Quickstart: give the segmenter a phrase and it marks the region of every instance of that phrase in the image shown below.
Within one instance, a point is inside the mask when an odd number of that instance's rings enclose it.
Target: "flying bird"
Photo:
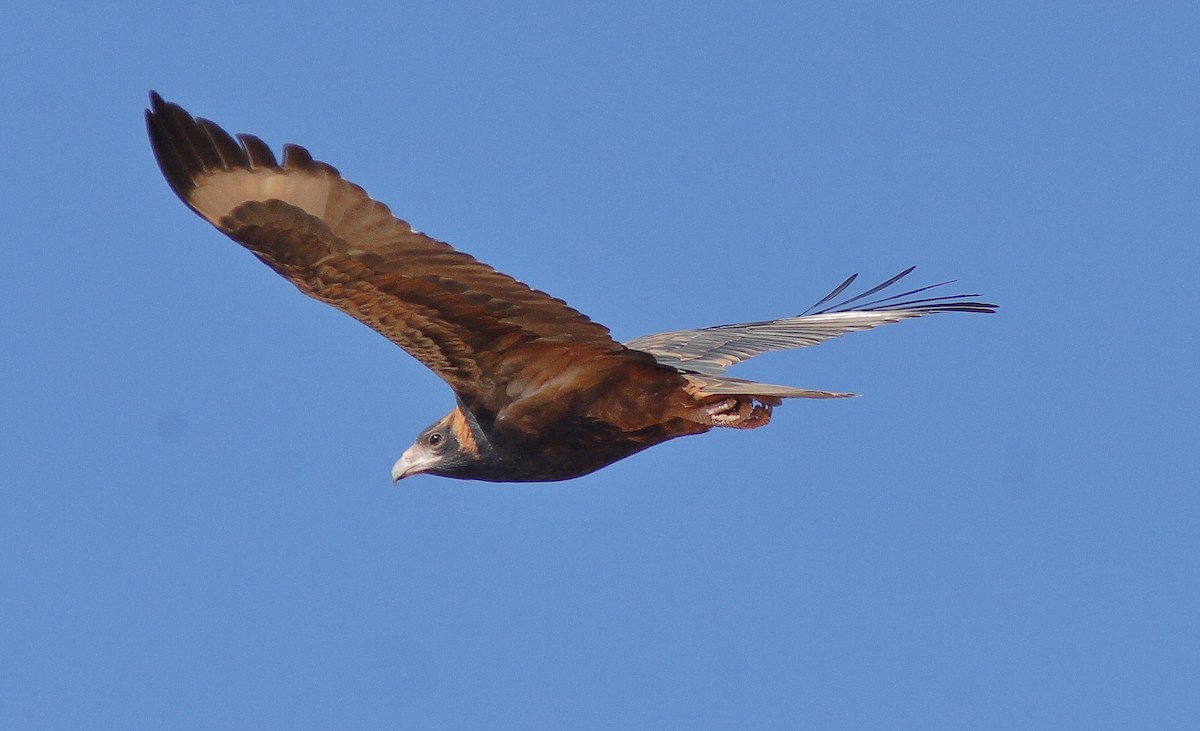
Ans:
[[[309,296],[338,308],[391,340],[443,379],[456,395],[455,409],[419,434],[391,469],[393,482],[418,473],[487,481],[554,481],[580,477],[668,439],[707,432],[714,427],[749,429],[765,426],[784,398],[842,398],[853,394],[758,383],[725,376],[726,368],[762,353],[811,345],[848,333],[925,315],[949,312],[992,313],[996,305],[969,299],[978,295],[937,295],[929,291],[948,282],[885,295],[911,268],[864,292],[838,300],[856,279],[851,276],[804,313],[782,319],[651,334],[620,344],[607,329],[556,298],[528,286],[412,228],[329,165],[315,160],[304,147],[285,144],[281,163],[261,139],[243,134],[233,137],[209,120],[197,118],[152,91],[145,119],[156,160],[171,189],[190,208]]]

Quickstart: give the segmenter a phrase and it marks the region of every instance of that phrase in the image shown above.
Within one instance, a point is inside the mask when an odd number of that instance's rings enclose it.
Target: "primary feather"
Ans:
[[[624,343],[627,347],[650,353],[661,363],[687,371],[714,376],[723,373],[728,367],[766,352],[811,346],[850,332],[865,330],[911,318],[943,312],[995,312],[995,305],[965,299],[976,295],[949,295],[912,299],[911,296],[951,283],[947,282],[930,285],[859,305],[855,303],[887,288],[912,272],[916,267],[910,267],[887,281],[865,292],[823,309],[817,309],[834,299],[853,283],[858,275],[852,275],[825,297],[800,315],[772,320],[657,333],[635,338]]]
[[[282,165],[258,137],[240,134],[237,141],[210,120],[192,118],[185,110],[152,93],[147,124],[158,164],[175,193],[198,214],[246,248],[307,295],[337,307],[387,337],[444,379],[463,400],[502,409],[505,399],[488,374],[507,369],[537,370],[542,361],[525,357],[530,344],[568,343],[579,352],[610,352],[622,349],[605,328],[553,297],[529,287],[444,243],[418,232],[327,164],[315,161],[302,146],[286,145]]]

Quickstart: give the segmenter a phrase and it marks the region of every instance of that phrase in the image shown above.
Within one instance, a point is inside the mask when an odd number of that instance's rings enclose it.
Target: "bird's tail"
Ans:
[[[743,396],[785,398],[813,398],[817,399],[854,397],[859,394],[806,389],[762,383],[733,378],[690,373],[683,376],[688,382],[686,389],[692,397],[701,398],[717,396]]]

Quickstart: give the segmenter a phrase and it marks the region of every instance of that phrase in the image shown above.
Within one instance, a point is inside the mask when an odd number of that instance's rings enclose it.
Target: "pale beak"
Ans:
[[[391,472],[392,481],[394,486],[403,478],[423,472],[430,467],[428,455],[418,454],[417,447],[413,445],[403,453],[401,457],[394,465]]]

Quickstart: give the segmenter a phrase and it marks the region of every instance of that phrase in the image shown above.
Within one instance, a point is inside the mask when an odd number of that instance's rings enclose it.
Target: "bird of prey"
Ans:
[[[837,301],[854,280],[853,275],[801,315],[765,321],[659,333],[617,343],[607,329],[556,298],[528,286],[412,228],[329,165],[315,160],[304,147],[285,144],[281,163],[261,139],[245,134],[236,137],[152,93],[146,120],[155,157],[171,189],[191,209],[311,297],[338,308],[393,341],[444,380],[456,395],[456,408],[422,432],[392,468],[393,482],[418,473],[497,482],[554,481],[580,477],[668,439],[706,432],[715,427],[750,429],[767,425],[773,409],[787,398],[834,398],[854,395],[752,382],[723,375],[728,367],[764,352],[813,345],[845,333],[943,312],[992,313],[995,305],[969,299],[978,295],[934,295],[932,285],[890,295],[880,294],[911,272],[911,268],[864,292]]]

